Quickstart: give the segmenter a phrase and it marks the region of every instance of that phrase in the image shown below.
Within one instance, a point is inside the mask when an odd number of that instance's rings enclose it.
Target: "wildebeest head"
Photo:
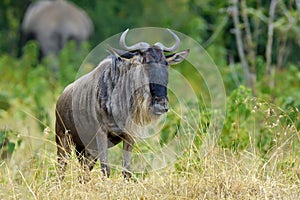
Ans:
[[[121,48],[126,51],[115,50],[114,53],[124,59],[132,59],[135,57],[137,57],[145,72],[147,76],[147,86],[149,87],[150,95],[151,95],[148,108],[151,113],[155,115],[160,115],[166,113],[168,110],[168,97],[167,93],[168,77],[168,66],[176,64],[182,62],[187,56],[190,50],[186,50],[176,53],[171,53],[179,47],[180,41],[177,35],[168,29],[168,30],[175,39],[175,43],[173,46],[169,47],[164,46],[162,43],[158,42],[153,45],[149,45],[148,43],[144,42],[140,42],[131,46],[126,46],[125,40],[128,30],[128,28],[122,35],[120,39],[120,44]],[[166,56],[165,53],[170,53]]]

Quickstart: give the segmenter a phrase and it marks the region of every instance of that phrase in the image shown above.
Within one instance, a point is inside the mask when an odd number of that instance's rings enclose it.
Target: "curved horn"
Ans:
[[[155,43],[155,45],[159,47],[163,50],[167,52],[172,52],[176,50],[177,50],[178,46],[179,48],[180,40],[176,34],[169,29],[167,29],[172,36],[173,36],[175,40],[175,44],[173,46],[169,47],[164,46],[163,44],[159,42]]]
[[[123,32],[120,38],[120,47],[124,49],[125,50],[129,51],[140,50],[149,48],[151,46],[148,43],[144,42],[140,42],[135,44],[131,46],[127,46],[125,42],[125,39],[127,34],[129,30],[128,28],[127,30]]]

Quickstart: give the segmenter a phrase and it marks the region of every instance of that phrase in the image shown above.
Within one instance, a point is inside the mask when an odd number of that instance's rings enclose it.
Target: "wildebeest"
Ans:
[[[179,46],[180,40],[176,34],[168,30],[175,39],[175,44],[170,47],[165,47],[162,43],[158,42],[151,46],[145,42],[140,42],[130,46],[126,46],[125,39],[128,29],[120,36],[120,45],[123,50],[111,49],[111,55],[104,59],[94,70],[67,86],[57,101],[56,110],[56,133],[57,153],[60,173],[64,173],[66,165],[66,158],[71,150],[70,140],[75,145],[76,151],[79,161],[85,170],[92,170],[97,159],[100,159],[102,173],[108,177],[110,174],[110,170],[108,162],[108,148],[114,146],[123,140],[123,175],[125,179],[131,177],[130,166],[130,161],[131,153],[139,128],[145,126],[155,120],[168,111],[168,98],[167,94],[168,74],[167,67],[181,62],[187,57],[189,50],[185,50],[177,53],[173,53]]]
[[[44,0],[36,2],[30,5],[26,11],[21,25],[21,43],[24,44],[29,40],[33,39],[38,41],[40,48],[40,59],[50,54],[54,54],[55,55],[63,48],[67,41],[72,40],[76,41],[78,44],[83,41],[87,40],[93,31],[93,25],[91,20],[83,10],[72,3],[64,0],[56,0],[52,1],[48,0]]]

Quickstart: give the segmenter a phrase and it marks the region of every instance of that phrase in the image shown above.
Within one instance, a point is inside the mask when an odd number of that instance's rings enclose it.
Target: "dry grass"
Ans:
[[[0,161],[0,199],[109,199],[300,199],[300,156],[298,140],[299,132],[287,126],[274,125],[279,114],[274,115],[274,120],[269,116],[265,120],[258,120],[254,124],[261,124],[267,127],[272,123],[269,129],[277,134],[275,145],[264,157],[255,148],[254,135],[260,133],[254,128],[251,136],[253,140],[247,149],[241,150],[236,153],[223,149],[218,146],[203,150],[195,145],[188,150],[174,165],[159,171],[153,171],[146,174],[136,174],[132,181],[126,182],[121,176],[121,171],[113,170],[110,179],[103,178],[98,164],[91,174],[91,181],[85,184],[78,183],[79,165],[74,155],[71,156],[66,174],[66,179],[61,182],[57,181],[55,146],[54,142],[54,133],[48,130],[42,134],[36,131],[24,129],[22,137],[24,145],[15,152],[10,160]],[[264,113],[260,111],[259,116],[263,119]],[[252,131],[251,125],[247,130]]]
[[[103,198],[108,199],[300,199],[300,182],[297,173],[298,167],[296,165],[284,168],[278,168],[278,163],[282,162],[286,162],[286,158],[278,157],[275,162],[271,162],[267,165],[255,154],[245,151],[237,154],[233,154],[221,149],[217,148],[212,149],[206,156],[202,156],[198,151],[192,148],[189,153],[178,161],[175,166],[160,171],[156,171],[143,175],[137,175],[133,180],[125,182],[118,171],[114,172],[111,178],[103,178],[98,167],[91,174],[92,178],[90,182],[83,184],[78,183],[78,164],[74,156],[70,161],[66,179],[59,183],[56,178],[55,161],[55,155],[47,153],[50,150],[45,149],[37,154],[36,158],[32,158],[27,161],[23,161],[19,164],[12,161],[1,163],[1,176],[0,199],[99,199]]]

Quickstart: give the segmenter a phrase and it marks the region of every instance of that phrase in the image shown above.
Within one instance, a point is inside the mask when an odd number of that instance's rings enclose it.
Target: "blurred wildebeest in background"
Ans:
[[[30,5],[26,11],[21,25],[21,42],[23,46],[28,40],[36,40],[39,44],[40,48],[40,52],[39,59],[52,54],[56,56],[59,52],[69,40],[74,40],[78,44],[83,41],[87,40],[93,31],[93,24],[91,20],[88,16],[83,10],[72,3],[64,0],[56,0],[52,1],[48,0],[42,0],[37,2]]]

